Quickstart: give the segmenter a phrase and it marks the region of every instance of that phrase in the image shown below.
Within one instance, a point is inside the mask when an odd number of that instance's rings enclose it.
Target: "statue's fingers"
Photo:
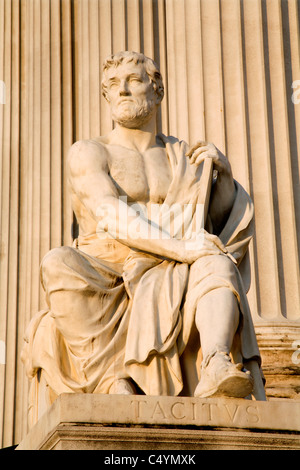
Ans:
[[[190,158],[191,163],[194,163],[199,156],[204,156],[205,159],[205,156],[208,156],[208,148],[206,147],[202,147],[194,151],[194,152]]]
[[[199,166],[206,158],[209,158],[213,160],[214,163],[214,158],[207,152],[201,154],[195,159],[194,163]]]
[[[195,159],[193,163],[194,164],[198,166],[199,166],[205,159],[206,158],[208,157],[204,154],[202,154],[197,157]]]
[[[186,154],[186,156],[191,157],[195,151],[196,150],[201,147],[205,146],[208,144],[204,141],[198,141],[195,145],[190,148],[190,149]]]

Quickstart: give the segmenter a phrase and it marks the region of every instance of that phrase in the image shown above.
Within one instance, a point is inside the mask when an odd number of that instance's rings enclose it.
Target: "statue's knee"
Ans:
[[[58,276],[61,271],[62,267],[66,262],[67,259],[70,255],[72,248],[68,247],[58,247],[60,248],[55,248],[51,250],[46,254],[41,263],[41,275],[43,283],[46,284],[49,277]]]
[[[234,264],[230,258],[225,255],[221,254],[220,255],[216,254],[217,255],[209,255],[199,258],[194,264],[192,269],[197,270],[202,273],[204,270],[207,274],[229,277],[236,275],[236,268]]]
[[[211,262],[213,265],[214,272],[221,273],[235,274],[236,272],[235,266],[233,262],[230,258],[225,255],[214,255],[210,258],[212,258]]]

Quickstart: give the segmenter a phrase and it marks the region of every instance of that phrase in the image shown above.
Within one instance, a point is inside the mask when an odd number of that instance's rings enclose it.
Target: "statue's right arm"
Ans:
[[[94,141],[77,141],[71,148],[68,155],[68,162],[69,180],[72,190],[101,229],[109,233],[111,237],[132,248],[181,262],[191,263],[197,259],[199,253],[192,250],[187,250],[186,242],[171,238],[166,240],[158,228],[150,227],[150,223],[139,215],[133,208],[128,206],[119,196],[117,189],[109,175],[107,152],[105,145]],[[134,231],[130,230],[132,226],[140,228]],[[140,235],[149,233],[149,237]]]

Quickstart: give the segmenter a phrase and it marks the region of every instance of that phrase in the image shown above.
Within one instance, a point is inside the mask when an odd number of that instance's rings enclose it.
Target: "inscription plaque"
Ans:
[[[133,419],[138,421],[156,424],[163,424],[167,422],[170,424],[193,424],[197,426],[214,425],[226,425],[224,426],[238,425],[245,427],[259,423],[260,419],[260,414],[258,406],[252,402],[247,400],[227,400],[226,402],[218,400],[178,399],[169,399],[169,397],[152,397],[147,399],[139,398],[131,399],[130,406]]]

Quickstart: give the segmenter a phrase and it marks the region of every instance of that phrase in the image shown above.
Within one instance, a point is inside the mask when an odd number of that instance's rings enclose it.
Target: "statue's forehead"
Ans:
[[[118,78],[127,76],[133,74],[135,74],[146,78],[147,74],[145,69],[144,64],[140,63],[136,64],[134,62],[130,62],[124,63],[124,62],[116,66],[111,67],[107,70],[106,71],[106,75],[107,79],[111,79],[115,77]]]

